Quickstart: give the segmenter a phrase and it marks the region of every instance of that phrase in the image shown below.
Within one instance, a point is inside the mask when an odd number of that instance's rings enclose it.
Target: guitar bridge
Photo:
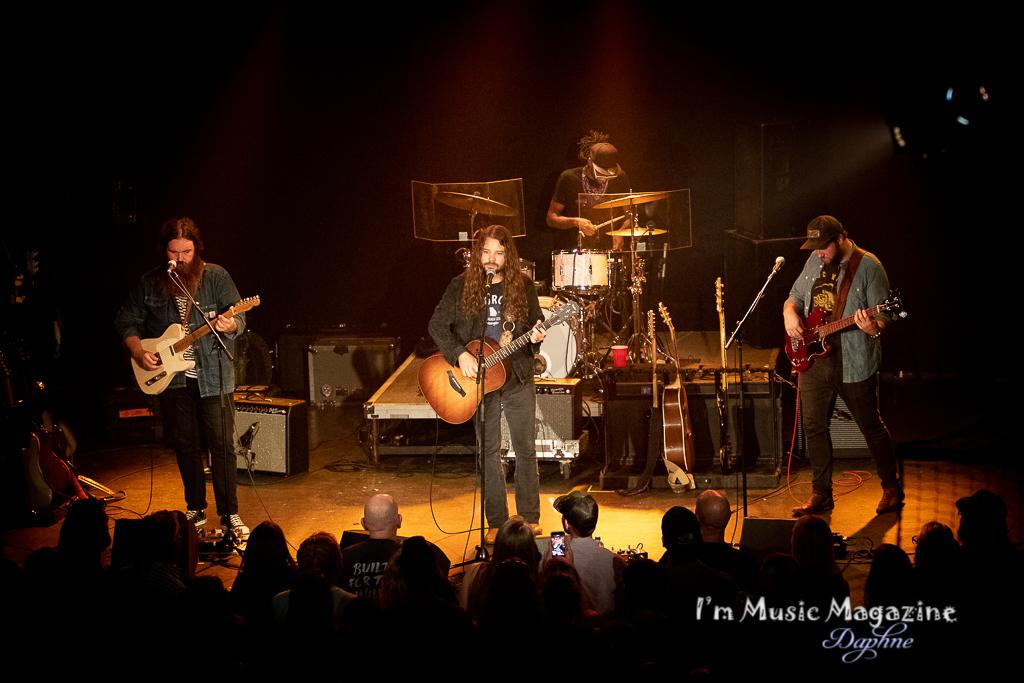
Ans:
[[[167,373],[166,371],[158,373],[151,378],[147,381],[145,383],[146,386],[151,386],[166,377]]]
[[[449,380],[450,384],[454,390],[458,393],[463,397],[465,397],[466,393],[457,380],[450,369],[447,373]]]

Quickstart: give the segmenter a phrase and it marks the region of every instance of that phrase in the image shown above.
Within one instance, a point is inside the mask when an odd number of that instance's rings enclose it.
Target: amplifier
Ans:
[[[235,394],[235,429],[240,438],[245,438],[253,425],[259,424],[249,446],[255,457],[254,471],[290,475],[308,471],[309,452],[308,443],[308,406],[305,401],[275,398],[260,400],[242,398]],[[237,462],[238,469],[246,470],[245,458],[239,454]]]
[[[829,425],[829,434],[832,444],[833,458],[840,459],[853,459],[870,457],[871,454],[863,435],[842,398],[837,394]],[[799,405],[797,409],[798,421],[797,448],[802,452],[806,452],[806,439],[802,422],[802,415]]]
[[[580,450],[580,439],[582,423],[582,388],[579,379],[545,378],[535,378],[537,399],[535,427],[536,431],[536,451],[538,459],[547,459],[558,460],[578,457]],[[511,458],[515,455],[504,413],[501,418],[502,451],[507,451],[507,457]]]
[[[316,339],[307,349],[310,403],[318,407],[324,404],[361,406],[394,374],[396,357],[401,344],[399,338],[380,337],[339,336]]]

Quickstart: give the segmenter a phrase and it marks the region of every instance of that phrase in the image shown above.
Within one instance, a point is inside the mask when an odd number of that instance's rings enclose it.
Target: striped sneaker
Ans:
[[[186,517],[187,521],[191,522],[196,526],[197,531],[201,529],[201,527],[205,526],[207,522],[207,517],[204,510],[187,510]]]
[[[237,540],[245,540],[250,533],[249,528],[245,525],[237,514],[221,516],[221,526],[225,536],[233,534]]]

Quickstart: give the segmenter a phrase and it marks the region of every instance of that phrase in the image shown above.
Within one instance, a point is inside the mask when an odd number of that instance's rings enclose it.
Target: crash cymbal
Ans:
[[[468,211],[490,215],[507,216],[515,216],[518,212],[511,207],[496,201],[476,195],[456,192],[438,192],[435,196],[436,200],[448,206]]]
[[[658,235],[667,233],[667,230],[663,229],[638,229],[634,231],[630,231],[629,229],[622,229],[614,231],[610,231],[605,234],[615,237],[621,237]]]
[[[656,201],[667,197],[670,192],[658,192],[656,193],[640,193],[604,202],[593,206],[592,209],[600,209],[622,207],[638,204]]]

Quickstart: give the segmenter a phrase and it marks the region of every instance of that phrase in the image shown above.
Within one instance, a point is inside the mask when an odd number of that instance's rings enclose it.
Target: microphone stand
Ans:
[[[167,271],[172,280],[199,314],[217,342],[211,350],[211,356],[216,352],[218,367],[219,391],[221,410],[222,470],[223,480],[226,484],[228,473],[228,458],[229,454],[228,443],[228,410],[231,406],[224,389],[223,354],[226,354],[232,364],[234,359],[221,336],[215,328],[212,320],[203,315],[198,304],[181,281],[175,270],[175,266],[171,265]],[[240,539],[235,538],[234,531],[229,528],[226,538],[230,546],[234,547],[235,543]]]
[[[738,488],[742,484],[742,498],[743,516],[747,518],[747,491],[745,439],[744,440],[745,426],[744,386],[742,353],[742,336],[741,331],[745,323],[762,299],[767,288],[772,279],[784,264],[784,260],[780,256],[772,271],[745,314],[737,324],[736,328],[725,344],[725,351],[729,348],[735,339],[738,346],[738,361],[737,366],[739,378],[737,383],[738,405],[736,411],[738,425],[736,430],[737,440],[737,452],[739,456],[740,472],[740,479],[737,483]]]
[[[486,372],[484,351],[485,347],[487,328],[487,315],[488,299],[493,278],[495,273],[488,271],[483,306],[483,326],[478,344],[477,355],[477,374],[476,378],[477,392],[479,399],[477,410],[477,457],[480,464],[481,482],[481,514],[480,543],[474,560],[482,562],[489,560],[489,554],[486,548],[486,535],[485,528],[487,523],[486,516],[486,443],[485,376]]]

